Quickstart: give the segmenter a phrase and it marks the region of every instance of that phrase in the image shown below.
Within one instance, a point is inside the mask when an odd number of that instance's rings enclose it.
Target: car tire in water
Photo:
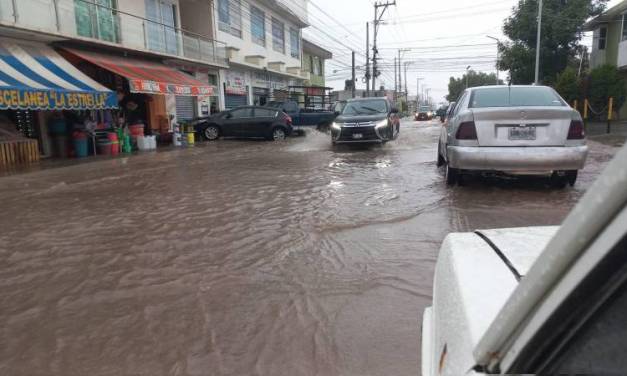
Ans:
[[[552,188],[561,189],[565,188],[568,182],[568,177],[565,175],[561,175],[557,172],[554,172],[551,176],[550,180]]]
[[[452,186],[456,184],[460,181],[460,173],[459,169],[453,168],[448,164],[446,164],[446,181],[447,185]]]
[[[287,137],[287,135],[285,129],[281,127],[277,127],[273,129],[271,139],[275,141],[281,141],[286,139]]]
[[[576,170],[566,171],[566,179],[569,185],[572,187],[574,186],[577,180],[578,176],[578,171]]]
[[[209,125],[203,130],[203,134],[204,138],[210,141],[212,141],[217,140],[220,136],[220,128],[214,125]]]
[[[446,163],[441,153],[441,146],[438,142],[437,160],[437,167],[441,167],[442,166]]]

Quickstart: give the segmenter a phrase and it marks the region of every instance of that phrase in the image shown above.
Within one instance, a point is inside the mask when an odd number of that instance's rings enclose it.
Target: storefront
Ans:
[[[248,91],[249,87],[247,78],[245,72],[234,70],[228,70],[225,74],[224,92],[225,94],[225,109],[231,109],[240,106],[244,106],[249,104],[248,97]]]
[[[133,114],[139,117],[132,121],[138,121],[146,125],[146,132],[156,136],[165,142],[173,130],[173,123],[185,123],[199,115],[204,111],[208,112],[210,105],[207,100],[215,95],[215,89],[205,81],[205,83],[188,74],[159,62],[135,57],[120,56],[70,48],[64,48],[67,54],[111,73],[116,77],[116,91],[119,99],[127,104],[131,100],[131,106],[123,106],[124,111],[129,110],[135,112],[135,108],[145,107],[145,112]]]
[[[90,126],[114,119],[118,104],[115,93],[86,75],[76,68],[49,46],[40,43],[3,39],[0,42],[0,61],[2,65],[0,72],[0,140],[3,149],[0,164],[5,165],[18,161],[31,161],[34,153],[38,155],[65,157],[77,152],[72,146],[72,135],[76,132],[82,132]],[[23,152],[29,152],[28,157],[23,156]]]

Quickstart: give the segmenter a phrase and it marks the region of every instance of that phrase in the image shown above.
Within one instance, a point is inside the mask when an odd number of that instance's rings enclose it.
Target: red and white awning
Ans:
[[[96,52],[65,48],[69,52],[79,57],[125,78],[129,81],[130,91],[137,93],[160,94],[172,94],[182,96],[210,96],[214,95],[213,87],[200,81],[193,77],[174,68],[169,67],[163,64],[146,60],[101,54]]]

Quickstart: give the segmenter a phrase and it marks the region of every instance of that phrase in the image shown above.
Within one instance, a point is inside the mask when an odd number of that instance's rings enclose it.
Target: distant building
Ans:
[[[593,39],[592,50],[590,56],[590,66],[593,68],[606,64],[616,66],[627,79],[627,1],[623,1],[585,24],[584,30],[593,32]],[[627,106],[623,106],[620,111],[620,118],[627,118]]]
[[[325,61],[333,58],[332,53],[310,41],[303,39],[302,77],[306,77],[304,84],[307,86],[314,86],[325,87]]]

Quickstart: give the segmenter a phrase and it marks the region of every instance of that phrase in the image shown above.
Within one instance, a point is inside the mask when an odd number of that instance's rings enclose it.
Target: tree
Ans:
[[[595,111],[600,111],[607,108],[610,96],[614,98],[614,110],[620,109],[625,102],[626,92],[626,82],[616,67],[609,65],[603,65],[591,70],[588,78],[589,82],[587,83],[588,89],[587,93],[590,104]]]
[[[605,9],[608,0],[544,0],[543,5],[540,59],[540,76],[543,82],[549,84],[557,77],[557,73],[562,71],[571,63],[575,63],[575,55],[579,51],[583,25],[588,18],[598,15]],[[512,42],[499,43],[500,57],[498,64],[501,70],[510,71],[512,84],[529,84],[534,82],[535,70],[535,56],[537,33],[538,0],[519,0],[518,5],[513,8],[513,14],[505,20],[503,30]]]
[[[570,104],[581,97],[581,82],[577,75],[577,71],[571,67],[567,67],[565,70],[557,75],[557,79],[555,85],[555,90]]]
[[[476,72],[471,69],[468,73],[468,87],[473,87],[491,85],[496,84],[496,74],[492,73],[488,74],[483,72]],[[457,100],[466,87],[466,73],[460,78],[450,77],[449,86],[448,84],[449,94],[445,97],[450,103]],[[503,80],[499,80],[499,84],[503,84]]]

